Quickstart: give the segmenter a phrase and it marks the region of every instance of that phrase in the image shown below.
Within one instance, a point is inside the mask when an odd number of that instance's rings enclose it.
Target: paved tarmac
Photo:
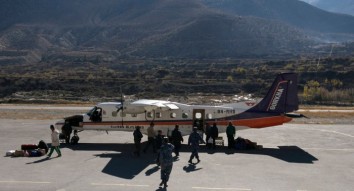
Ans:
[[[184,145],[179,159],[175,161],[168,187],[165,189],[158,186],[160,182],[160,170],[154,163],[155,156],[152,151],[137,158],[132,156],[133,145],[131,132],[111,132],[87,131],[79,133],[80,139],[79,145],[71,146],[61,145],[62,157],[48,160],[43,157],[5,157],[6,150],[19,149],[21,144],[38,143],[39,139],[50,143],[50,134],[49,125],[56,121],[48,120],[18,120],[0,119],[0,149],[3,153],[3,157],[0,157],[0,191],[17,191],[21,190],[32,191],[38,190],[49,191],[70,191],[83,190],[87,191],[120,190],[136,191],[145,190],[182,190],[191,191],[208,190],[247,191],[251,190],[262,191],[313,191],[354,190],[354,127],[350,125],[336,125],[292,124],[255,130],[245,130],[237,132],[237,136],[244,137],[263,145],[264,149],[247,151],[231,150],[221,146],[212,151],[202,148],[200,154],[201,162],[194,165],[187,164],[190,154],[188,147]],[[184,137],[186,143],[188,137]]]

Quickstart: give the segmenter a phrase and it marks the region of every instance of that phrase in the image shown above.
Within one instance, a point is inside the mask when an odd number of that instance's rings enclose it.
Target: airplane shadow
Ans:
[[[102,151],[104,152],[93,156],[104,158],[111,158],[111,159],[101,172],[111,175],[126,179],[132,179],[142,171],[155,162],[157,155],[152,153],[151,148],[147,154],[141,153],[140,157],[133,156],[134,144],[130,143],[126,143],[122,144],[118,143],[80,143],[77,145],[63,145],[64,148],[80,151]],[[215,149],[208,149],[202,145],[199,151],[203,153],[213,154],[218,153],[224,153],[228,155],[237,154],[266,155],[291,163],[306,163],[311,164],[318,159],[309,153],[296,146],[278,146],[278,148],[266,148],[251,150],[241,150],[229,149],[226,147],[219,146]],[[196,164],[190,164],[182,168],[187,173],[199,170],[202,168],[196,168]],[[155,166],[145,171],[145,175],[148,176],[156,172],[161,168]],[[186,145],[182,145],[180,152],[190,154],[190,148]],[[118,153],[108,153],[115,150]],[[142,144],[143,149],[146,144]],[[37,161],[41,163],[45,161]]]
[[[229,149],[226,147],[222,147],[220,146],[215,149],[209,149],[205,148],[201,149],[201,152],[205,152],[209,154],[220,153],[224,152],[224,153],[229,155],[232,154],[246,154],[261,155],[265,155],[273,157],[290,163],[304,163],[313,164],[313,162],[318,160],[318,159],[309,153],[297,146],[278,146],[278,148],[269,148],[253,149],[245,150]]]
[[[93,156],[104,158],[111,158],[111,159],[102,171],[104,173],[126,179],[132,179],[151,164],[155,164],[155,159],[157,158],[157,154],[152,153],[152,148],[145,154],[141,152],[140,157],[133,156],[133,152],[135,148],[134,144],[130,143],[122,144],[116,143],[118,144],[104,143],[80,143],[77,145],[66,145],[65,147],[69,149],[80,151],[106,151],[101,154],[97,154]],[[150,169],[145,172],[146,176],[148,176],[158,171],[159,167],[157,166]],[[108,153],[112,151],[116,151],[118,153]],[[144,148],[145,144],[142,144],[142,148]]]

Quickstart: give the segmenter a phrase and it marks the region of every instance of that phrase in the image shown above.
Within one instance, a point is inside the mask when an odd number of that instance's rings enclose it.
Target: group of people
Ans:
[[[159,129],[157,135],[155,135],[154,127],[154,123],[150,123],[150,125],[147,129],[148,142],[143,150],[145,154],[150,146],[152,146],[153,152],[157,153],[157,157],[156,162],[161,168],[161,180],[160,186],[167,187],[167,183],[169,179],[170,174],[172,170],[173,162],[172,152],[174,152],[177,158],[179,156],[179,152],[181,147],[181,144],[184,140],[177,124],[172,132],[171,136],[171,140],[172,144],[170,142],[168,137],[162,135],[162,131]],[[142,134],[138,125],[133,133],[135,147],[134,156],[140,156]]]
[[[177,124],[171,134],[171,140],[167,137],[162,135],[162,131],[158,130],[156,136],[154,129],[154,123],[150,123],[150,125],[147,129],[148,142],[143,150],[145,154],[150,146],[152,146],[153,152],[157,154],[157,163],[161,168],[161,181],[160,186],[167,187],[167,183],[173,166],[173,160],[172,153],[174,152],[176,157],[179,157],[179,153],[181,145],[184,140]],[[196,157],[198,164],[200,160],[198,153],[200,143],[207,143],[211,138],[212,142],[212,147],[215,148],[215,141],[218,136],[218,129],[215,122],[211,127],[207,122],[205,131],[206,133],[206,140],[205,142],[197,131],[197,127],[193,127],[193,131],[189,136],[188,142],[188,146],[191,146],[191,153],[190,158],[188,162],[193,164],[192,160]],[[52,142],[49,154],[46,156],[50,157],[55,150],[60,158],[61,156],[61,152],[59,146],[60,145],[59,138],[59,131],[55,129],[53,125],[50,126],[51,132],[51,138]],[[138,125],[133,133],[135,147],[134,156],[140,156],[142,134]],[[230,121],[227,127],[226,132],[228,139],[228,148],[233,148],[234,142],[235,132],[236,134],[235,128]]]
[[[146,153],[149,147],[152,146],[153,152],[157,154],[157,164],[161,166],[161,180],[160,186],[164,185],[164,187],[167,187],[167,183],[171,172],[172,171],[173,161],[172,153],[174,152],[176,157],[179,157],[179,153],[181,146],[182,142],[184,141],[178,125],[176,125],[174,130],[172,131],[170,139],[167,137],[162,135],[162,131],[158,130],[156,136],[154,129],[154,123],[150,123],[150,125],[147,129],[148,142],[143,150],[144,153]],[[211,127],[207,122],[205,131],[206,133],[206,140],[205,142],[197,131],[197,127],[193,127],[193,131],[189,136],[188,142],[188,146],[191,146],[191,153],[190,158],[188,162],[193,164],[193,159],[196,158],[199,164],[200,160],[198,153],[200,143],[206,143],[212,139],[211,147],[216,148],[215,141],[218,136],[218,129],[215,122]],[[133,133],[135,147],[134,156],[140,156],[142,134],[138,125]],[[234,126],[230,122],[226,130],[226,132],[228,139],[228,148],[233,148],[234,143],[234,139],[236,131]]]

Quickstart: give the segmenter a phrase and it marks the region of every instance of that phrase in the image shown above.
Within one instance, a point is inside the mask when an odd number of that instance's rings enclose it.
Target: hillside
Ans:
[[[61,55],[65,57],[71,57],[75,54],[90,56],[104,55],[111,60],[122,58],[143,58],[147,57],[156,58],[166,57],[183,58],[225,58],[270,57],[280,55],[293,55],[310,52],[310,47],[329,38],[344,40],[349,39],[354,33],[354,18],[327,13],[299,1],[291,0],[287,6],[283,5],[275,0],[266,1],[262,0],[240,1],[212,1],[220,4],[213,4],[211,0],[107,0],[103,1],[93,0],[35,0],[2,0],[0,8],[0,50],[4,56],[0,57],[0,63],[26,62],[41,61]],[[326,16],[326,22],[313,26],[308,23],[316,22],[322,15]],[[20,56],[14,56],[14,51],[23,51]],[[295,14],[301,9],[301,14]]]

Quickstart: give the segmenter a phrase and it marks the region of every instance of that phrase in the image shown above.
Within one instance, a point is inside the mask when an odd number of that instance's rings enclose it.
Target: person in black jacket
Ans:
[[[214,124],[213,122],[213,125],[210,130],[210,136],[213,140],[213,147],[215,150],[216,146],[215,141],[218,136],[218,129],[215,122]]]
[[[136,126],[136,128],[134,132],[133,131],[134,140],[135,148],[134,155],[136,156],[140,156],[141,144],[141,140],[143,136],[140,130],[140,126]]]
[[[183,137],[180,131],[179,130],[179,125],[175,125],[175,129],[172,131],[171,140],[172,138],[172,143],[174,146],[174,148],[175,146],[174,151],[177,158],[179,156],[179,152],[181,147],[181,143],[184,141],[183,138]]]

